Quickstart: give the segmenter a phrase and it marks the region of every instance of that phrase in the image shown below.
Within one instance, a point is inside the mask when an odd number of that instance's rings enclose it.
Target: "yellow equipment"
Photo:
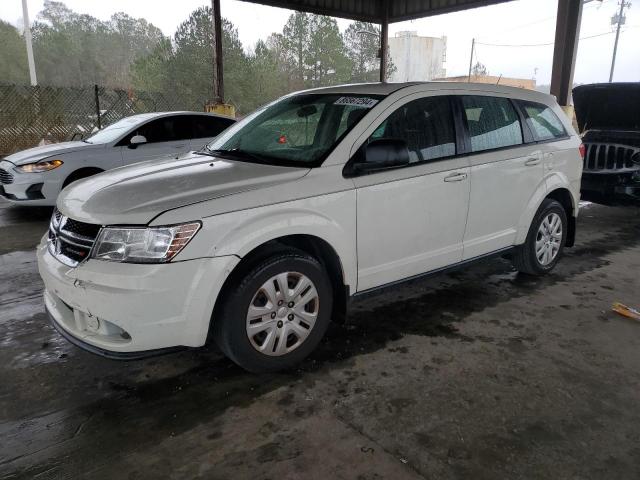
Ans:
[[[232,104],[218,103],[206,103],[205,106],[205,112],[209,113],[213,113],[225,116],[232,118],[235,118],[235,108]]]

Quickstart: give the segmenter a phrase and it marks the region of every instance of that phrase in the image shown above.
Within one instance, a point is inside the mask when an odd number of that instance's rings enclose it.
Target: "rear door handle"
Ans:
[[[446,182],[456,182],[464,180],[467,178],[467,174],[465,173],[456,172],[449,175],[444,178],[445,183]]]
[[[186,144],[181,144],[179,145],[174,145],[175,150],[176,149],[180,149],[186,147]]]
[[[534,166],[540,164],[540,158],[538,157],[534,157],[527,159],[524,164],[526,166]]]

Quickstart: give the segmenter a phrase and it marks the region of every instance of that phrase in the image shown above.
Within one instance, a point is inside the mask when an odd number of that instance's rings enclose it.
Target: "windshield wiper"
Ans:
[[[198,153],[210,156],[230,156],[241,160],[245,159],[249,159],[257,163],[269,163],[266,159],[261,156],[248,151],[237,148],[229,149],[211,149],[207,146],[205,146],[204,149],[195,153]]]
[[[222,153],[224,151],[218,150],[213,150],[208,147],[208,145],[204,145],[202,149],[194,151],[196,152],[194,153],[215,157],[218,153]]]
[[[254,153],[244,150],[237,148],[232,149],[227,151],[232,154],[236,154],[253,160],[258,163],[268,163],[268,162],[264,157]]]

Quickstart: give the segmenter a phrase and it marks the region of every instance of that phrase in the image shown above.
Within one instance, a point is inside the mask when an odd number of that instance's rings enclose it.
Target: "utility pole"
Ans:
[[[631,6],[631,3],[624,0],[621,0],[619,13],[612,18],[612,24],[615,23],[617,24],[615,41],[614,46],[610,74],[609,79],[609,83],[612,83],[615,66],[618,44],[621,27],[625,22],[624,12],[624,8]]]
[[[468,78],[468,82],[471,82],[471,77],[473,60],[475,45],[475,38],[473,38],[472,41],[471,47],[471,51],[469,65]]]
[[[389,14],[389,0],[383,0],[383,16],[380,35],[381,35],[380,42],[380,82],[385,84],[388,65],[388,36]]]
[[[30,22],[28,13],[27,0],[22,0],[23,14],[24,29],[24,33],[27,51],[29,71],[30,77],[30,82],[32,86],[37,86],[37,81],[34,58],[33,52],[31,31],[30,26]]]
[[[213,83],[213,100],[214,104],[220,104],[224,103],[223,65],[222,38],[222,31],[220,5],[220,0],[211,0],[212,10],[213,44],[213,56],[212,60],[213,66],[213,75],[212,79]]]

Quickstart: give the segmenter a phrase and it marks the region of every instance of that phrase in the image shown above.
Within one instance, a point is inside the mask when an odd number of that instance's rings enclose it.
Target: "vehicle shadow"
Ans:
[[[203,424],[215,427],[227,410],[250,405],[263,395],[300,382],[312,385],[321,373],[338,366],[345,366],[356,357],[380,350],[406,335],[437,337],[453,342],[472,342],[480,340],[461,333],[460,326],[473,314],[522,296],[532,296],[541,290],[609,263],[606,255],[640,245],[640,223],[621,222],[604,235],[588,235],[581,237],[576,247],[567,251],[566,256],[553,273],[544,277],[531,277],[516,273],[509,261],[501,258],[477,264],[466,269],[410,282],[392,291],[369,297],[355,304],[346,324],[333,324],[318,349],[297,369],[285,373],[256,375],[244,371],[222,356],[214,346],[125,364],[116,364],[79,351],[68,374],[86,376],[102,370],[110,371],[105,379],[108,391],[97,399],[88,399],[74,407],[42,416],[32,422],[21,423],[5,437],[15,440],[15,459],[8,466],[18,467],[22,458],[46,446],[52,440],[42,433],[32,442],[20,442],[21,438],[34,438],[33,429],[42,429],[62,414],[66,429],[77,432],[64,448],[74,450],[77,458],[88,458],[98,445],[104,459],[123,455],[132,448],[156,443],[159,439],[180,434]],[[26,463],[19,468],[20,476],[30,478],[53,467],[59,460],[50,458],[41,463],[33,464]],[[157,373],[170,371],[175,363],[188,366],[174,375],[161,375]]]

